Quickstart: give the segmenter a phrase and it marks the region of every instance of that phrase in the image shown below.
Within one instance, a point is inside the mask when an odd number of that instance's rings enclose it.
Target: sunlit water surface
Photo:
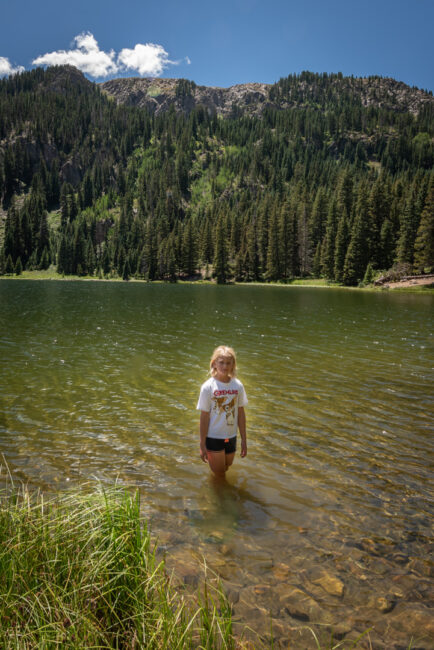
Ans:
[[[433,295],[368,292],[291,287],[158,285],[94,282],[32,282],[0,281],[0,448],[14,477],[46,490],[61,489],[90,480],[139,486],[146,514],[169,560],[187,584],[195,584],[202,559],[221,576],[234,604],[234,618],[263,635],[269,632],[271,615],[276,643],[284,647],[316,647],[307,626],[348,639],[372,626],[367,647],[407,647],[413,636],[415,647],[434,648],[432,616],[434,574],[432,558],[433,380]],[[248,393],[248,457],[237,457],[224,486],[214,484],[198,454],[198,417],[195,406],[213,348],[221,342],[237,349],[240,377]]]

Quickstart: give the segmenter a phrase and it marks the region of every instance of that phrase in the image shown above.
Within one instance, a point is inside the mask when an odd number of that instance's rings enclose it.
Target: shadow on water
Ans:
[[[210,474],[207,483],[207,488],[197,501],[198,508],[192,508],[187,505],[183,509],[189,521],[190,525],[194,527],[202,538],[207,541],[225,541],[232,540],[233,536],[241,531],[245,534],[254,534],[259,530],[265,530],[269,516],[267,512],[267,504],[248,490],[235,484],[229,480],[216,477]]]

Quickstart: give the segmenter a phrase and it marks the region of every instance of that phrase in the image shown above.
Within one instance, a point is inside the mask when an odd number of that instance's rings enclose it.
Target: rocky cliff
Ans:
[[[234,105],[239,109],[250,114],[260,114],[268,102],[269,92],[269,86],[262,83],[248,83],[225,88],[198,86],[191,82],[180,84],[184,80],[155,78],[121,78],[101,83],[102,90],[115,99],[118,104],[145,107],[158,114],[167,110],[173,105],[176,111],[188,113],[196,106],[201,105],[219,115],[228,116],[232,113]]]
[[[279,84],[249,83],[241,84],[226,88],[199,86],[192,82],[180,79],[144,78],[120,78],[101,83],[100,88],[119,104],[134,106],[145,107],[157,114],[166,111],[173,105],[177,112],[189,113],[194,107],[201,105],[218,115],[228,117],[235,111],[250,115],[261,115],[266,107],[272,107],[280,109],[309,106],[319,107],[324,104],[325,94],[315,83],[301,78],[288,89],[283,90]],[[373,77],[365,78],[337,77],[329,85],[335,97],[342,93],[358,98],[363,106],[377,106],[396,111],[418,114],[423,105],[434,102],[432,94],[389,78]]]

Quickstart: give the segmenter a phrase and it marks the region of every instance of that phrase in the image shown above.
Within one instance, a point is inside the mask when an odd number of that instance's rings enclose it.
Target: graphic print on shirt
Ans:
[[[230,400],[230,396],[219,396],[215,394],[221,391],[215,391],[215,393],[211,400],[214,402],[212,409],[218,413],[224,413],[226,418],[226,422],[228,426],[234,425],[235,421],[235,407],[238,391],[236,393]]]

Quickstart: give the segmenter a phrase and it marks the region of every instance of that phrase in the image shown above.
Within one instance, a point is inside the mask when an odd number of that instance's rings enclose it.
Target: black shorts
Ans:
[[[206,437],[206,449],[209,451],[223,451],[227,454],[235,453],[236,449],[236,443],[237,437],[235,436],[228,439],[221,439],[209,437]]]

